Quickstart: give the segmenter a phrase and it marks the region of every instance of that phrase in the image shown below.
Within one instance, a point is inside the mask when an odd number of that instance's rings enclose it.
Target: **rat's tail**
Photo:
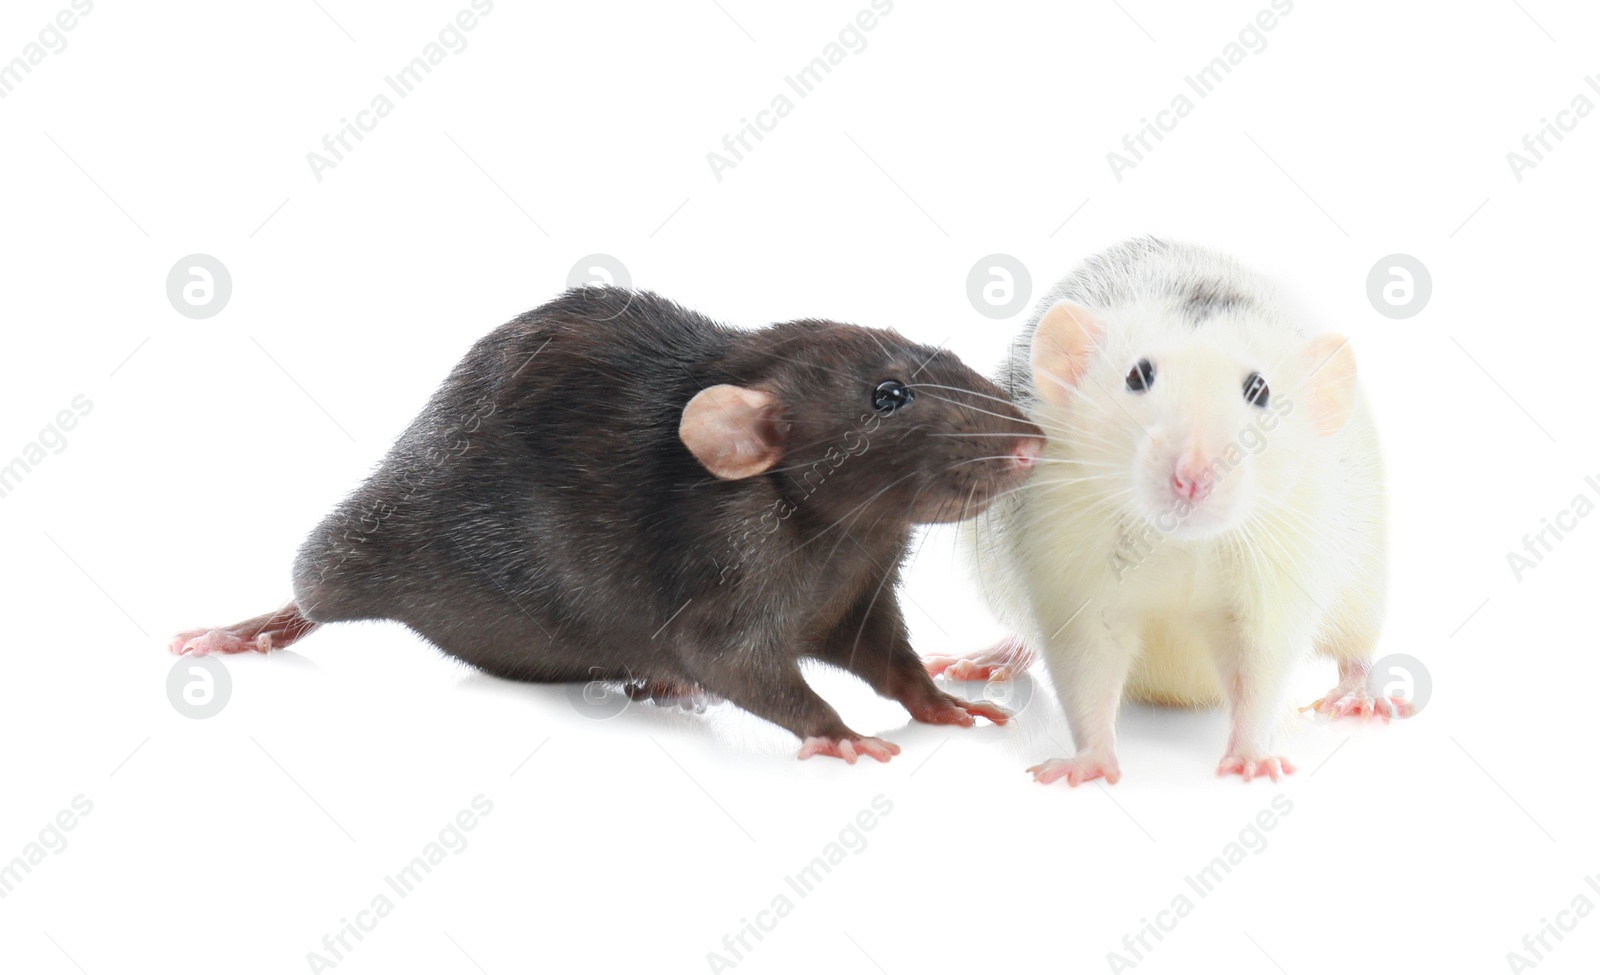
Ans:
[[[198,655],[255,651],[264,653],[290,645],[317,627],[318,623],[306,617],[294,601],[275,612],[255,617],[226,628],[195,630],[178,634],[169,644],[169,651],[178,655]]]

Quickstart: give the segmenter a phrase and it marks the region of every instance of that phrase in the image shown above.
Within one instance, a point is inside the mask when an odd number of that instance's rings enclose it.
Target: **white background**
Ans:
[[[1587,117],[1518,182],[1505,156],[1600,74],[1600,12],[1551,0],[1419,4],[1298,2],[1252,54],[1119,183],[1105,158],[1267,6],[1261,2],[897,3],[853,53],[720,182],[705,159],[866,7],[866,0],[775,6],[740,0],[562,6],[498,0],[467,40],[320,182],[305,159],[466,6],[467,2],[100,3],[1,101],[0,283],[4,324],[0,464],[22,453],[79,393],[93,409],[0,503],[5,639],[0,695],[0,862],[18,855],[79,794],[94,808],[0,903],[0,966],[14,972],[302,972],[327,935],[388,891],[395,906],[336,966],[345,972],[708,971],[727,936],[787,892],[794,909],[737,961],[737,972],[1111,971],[1106,954],[1184,893],[1195,907],[1137,966],[1138,972],[1490,972],[1581,893],[1600,906],[1593,778],[1597,517],[1589,518],[1518,582],[1505,558],[1600,475],[1594,420],[1597,117]],[[849,723],[905,747],[889,765],[794,760],[791,736],[724,706],[699,717],[639,707],[591,721],[562,688],[511,684],[467,672],[394,623],[330,627],[276,656],[227,658],[233,697],[217,717],[195,721],[168,703],[168,635],[273,609],[288,596],[291,556],[310,527],[370,470],[460,354],[490,328],[556,295],[582,255],[615,254],[635,282],[740,326],[813,315],[896,328],[990,369],[1025,313],[994,322],[967,303],[966,275],[982,255],[1008,252],[1031,268],[1035,294],[1089,252],[1146,232],[1219,246],[1274,280],[1314,326],[1350,334],[1380,423],[1392,480],[1392,610],[1381,650],[1424,660],[1434,693],[1419,718],[1387,729],[1290,716],[1280,745],[1303,769],[1284,784],[1216,779],[1224,716],[1129,707],[1121,723],[1122,783],[1036,787],[1022,769],[1066,750],[1067,730],[1043,682],[1010,727],[919,727],[850,678],[816,676]],[[1000,634],[966,583],[948,531],[923,546],[904,593],[922,651],[967,650]],[[232,271],[232,300],[207,321],[179,316],[164,293],[169,269],[192,253],[215,255]],[[1368,270],[1397,251],[1432,270],[1432,301],[1413,319],[1383,318],[1365,297]],[[383,884],[480,793],[494,809],[407,899]],[[784,884],[880,794],[893,811],[804,899]],[[1184,885],[1281,793],[1294,807],[1208,898]],[[21,54],[66,1],[16,0],[0,10],[0,61]],[[1600,916],[1575,922],[1537,971],[1591,972],[1600,958]],[[1334,683],[1332,665],[1307,662],[1295,689],[1308,702]]]

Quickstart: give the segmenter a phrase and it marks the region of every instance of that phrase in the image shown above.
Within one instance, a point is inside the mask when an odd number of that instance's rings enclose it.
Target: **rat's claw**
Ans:
[[[1393,718],[1407,718],[1415,715],[1415,707],[1410,701],[1398,696],[1379,697],[1373,700],[1372,711],[1382,722],[1387,723]]]
[[[1364,722],[1369,720],[1375,708],[1375,702],[1369,697],[1359,694],[1351,694],[1335,703],[1332,710],[1332,717],[1336,719],[1346,716],[1361,716]]]
[[[823,755],[841,758],[853,765],[861,755],[870,756],[880,762],[886,762],[901,751],[899,745],[874,737],[855,737],[833,738],[822,736],[805,737],[798,755],[799,759],[804,760],[817,755]]]

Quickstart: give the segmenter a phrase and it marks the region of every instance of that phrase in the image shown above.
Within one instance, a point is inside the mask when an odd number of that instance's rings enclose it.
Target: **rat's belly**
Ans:
[[[1130,674],[1126,689],[1127,697],[1134,700],[1174,707],[1211,707],[1222,703],[1222,691],[1210,642],[1214,629],[1203,625],[1199,618],[1186,616],[1160,616],[1147,619],[1141,629],[1143,649]]]
[[[1143,648],[1130,673],[1125,694],[1131,699],[1168,706],[1211,707],[1222,702],[1222,686],[1217,672],[1213,643],[1226,629],[1231,604],[1226,593],[1218,583],[1218,574],[1208,552],[1173,548],[1151,563],[1141,580],[1141,596],[1130,610]]]

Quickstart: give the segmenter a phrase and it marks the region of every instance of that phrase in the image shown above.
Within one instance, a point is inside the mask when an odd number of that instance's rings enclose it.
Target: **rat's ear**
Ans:
[[[1033,336],[1030,359],[1035,386],[1041,399],[1062,406],[1071,400],[1074,389],[1087,371],[1095,346],[1103,333],[1103,328],[1097,317],[1085,307],[1072,302],[1062,301],[1050,308],[1040,320]]]
[[[692,398],[684,408],[679,429],[679,438],[710,472],[722,479],[741,479],[763,473],[772,468],[782,456],[782,443],[787,424],[781,420],[778,398],[761,390],[731,385],[716,385],[702,390]]]
[[[1314,431],[1321,436],[1332,436],[1342,429],[1354,407],[1356,388],[1356,361],[1348,339],[1335,333],[1319,336],[1310,342],[1303,353],[1307,367],[1312,371],[1305,384],[1307,406]]]

